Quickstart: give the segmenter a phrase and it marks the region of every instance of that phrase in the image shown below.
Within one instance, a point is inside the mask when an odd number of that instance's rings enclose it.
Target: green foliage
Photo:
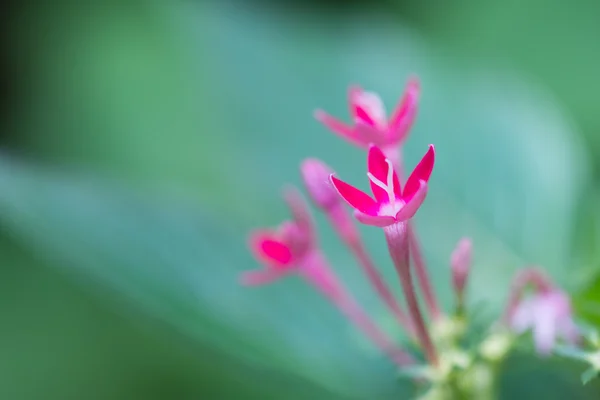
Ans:
[[[113,6],[74,6],[48,15],[38,9],[22,16],[28,26],[44,27],[23,34],[23,52],[31,61],[36,97],[16,114],[12,125],[20,137],[18,145],[47,162],[88,170],[84,173],[35,167],[4,157],[0,169],[0,216],[6,247],[16,250],[3,252],[4,281],[16,283],[6,296],[16,305],[5,313],[18,327],[21,315],[35,321],[44,316],[50,321],[31,328],[35,336],[6,333],[0,338],[7,348],[13,340],[22,351],[46,337],[53,353],[29,351],[30,363],[49,381],[37,389],[27,384],[26,367],[10,369],[23,359],[18,351],[3,353],[2,367],[13,379],[1,386],[7,398],[64,398],[71,393],[99,392],[98,398],[186,398],[209,394],[223,398],[405,398],[409,389],[386,360],[367,345],[324,300],[293,278],[267,288],[242,290],[236,280],[240,271],[258,267],[245,248],[244,237],[251,228],[276,223],[286,216],[277,191],[287,181],[298,183],[297,165],[304,156],[322,157],[349,181],[364,182],[364,154],[341,142],[310,118],[313,108],[320,106],[343,117],[346,85],[354,81],[381,93],[389,107],[397,100],[409,73],[420,73],[424,100],[406,151],[407,165],[413,165],[428,143],[435,143],[439,157],[428,198],[416,220],[443,304],[450,304],[448,257],[455,243],[463,234],[473,236],[476,252],[470,295],[473,302],[484,301],[495,314],[501,307],[512,271],[526,263],[543,263],[557,280],[573,286],[570,241],[578,196],[589,178],[586,155],[556,106],[519,77],[483,69],[462,69],[448,64],[414,34],[380,15],[329,18],[312,16],[299,26],[291,16],[224,3],[146,6],[143,11]],[[387,326],[387,315],[346,252],[324,225],[321,240],[339,274],[376,319]],[[570,387],[571,369],[547,372],[541,363],[529,360],[527,382],[554,374],[545,386]],[[377,229],[362,229],[381,269],[395,282]],[[522,375],[503,378],[506,391],[528,399]],[[16,289],[35,284],[26,297]]]

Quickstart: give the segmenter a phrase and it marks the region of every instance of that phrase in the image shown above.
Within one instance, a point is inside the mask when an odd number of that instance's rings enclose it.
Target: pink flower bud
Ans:
[[[301,171],[306,189],[314,203],[320,208],[326,211],[329,210],[341,202],[341,200],[330,182],[329,177],[333,172],[330,167],[320,160],[314,158],[310,158],[303,161],[301,165]]]
[[[468,238],[462,238],[458,243],[456,247],[452,253],[450,262],[452,271],[452,281],[455,292],[460,300],[462,300],[472,260],[472,241]]]

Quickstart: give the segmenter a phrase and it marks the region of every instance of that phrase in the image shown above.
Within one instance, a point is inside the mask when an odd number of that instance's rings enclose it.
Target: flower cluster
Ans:
[[[432,144],[405,180],[403,174],[402,145],[406,140],[417,113],[420,85],[416,78],[410,78],[404,95],[389,119],[382,101],[377,95],[355,86],[351,87],[348,95],[352,124],[346,124],[321,110],[315,112],[316,119],[334,133],[367,152],[366,168],[372,196],[342,180],[322,161],[312,158],[303,161],[300,168],[306,190],[315,206],[323,212],[339,237],[353,255],[370,283],[397,322],[420,346],[430,369],[439,371],[446,368],[448,346],[436,338],[434,327],[450,320],[460,320],[466,314],[465,295],[472,258],[472,244],[469,238],[462,238],[449,258],[455,301],[454,312],[447,315],[440,310],[412,219],[426,199],[435,162],[435,149]],[[241,276],[244,285],[266,284],[290,274],[297,274],[324,296],[396,364],[403,368],[416,365],[415,358],[379,328],[348,291],[329,265],[319,245],[308,207],[295,189],[289,189],[284,193],[293,218],[273,230],[259,230],[250,235],[250,247],[257,259],[264,265],[264,269],[246,272]],[[544,356],[550,353],[558,339],[574,345],[581,335],[573,320],[569,297],[561,290],[539,268],[524,268],[515,277],[506,309],[498,325],[513,336],[531,329],[537,351]],[[405,300],[406,311],[393,294],[372,260],[360,237],[355,221],[363,224],[381,228],[385,237],[391,260],[397,272]],[[418,301],[417,288],[421,292],[425,307]]]

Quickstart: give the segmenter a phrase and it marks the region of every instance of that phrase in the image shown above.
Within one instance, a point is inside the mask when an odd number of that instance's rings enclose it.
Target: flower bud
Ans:
[[[301,171],[305,186],[312,200],[317,206],[325,211],[329,210],[337,204],[341,202],[339,196],[331,184],[329,177],[333,172],[330,167],[318,159],[311,158],[303,161],[301,165]]]
[[[462,302],[464,295],[465,288],[472,261],[472,241],[468,238],[462,238],[458,243],[456,247],[452,253],[450,262],[452,271],[452,281],[453,287],[458,299]]]

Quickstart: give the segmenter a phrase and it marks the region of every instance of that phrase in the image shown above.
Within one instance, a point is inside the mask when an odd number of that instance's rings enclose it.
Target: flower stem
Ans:
[[[431,280],[422,254],[421,247],[412,222],[408,221],[408,233],[411,253],[414,262],[416,275],[426,304],[430,315],[433,320],[437,320],[441,315],[435,294],[431,284]]]
[[[327,215],[333,227],[357,260],[362,269],[377,293],[393,314],[401,326],[411,337],[415,337],[414,327],[410,319],[400,305],[383,279],[367,252],[355,226],[352,220],[341,205],[329,209]]]
[[[425,325],[424,319],[419,307],[411,276],[410,265],[410,249],[407,223],[401,222],[383,228],[385,233],[390,254],[400,279],[410,314],[415,325],[416,332],[426,357],[432,366],[437,366],[438,362],[437,354],[428,331]]]
[[[302,267],[303,277],[324,295],[349,319],[378,347],[394,361],[399,366],[403,366],[413,365],[415,362],[411,355],[393,343],[391,339],[377,326],[349,293],[331,270],[323,256],[319,253],[315,251],[311,255],[307,255]]]
[[[412,222],[408,220],[408,233],[410,246],[410,250],[415,266],[415,270],[418,282],[427,306],[430,315],[433,320],[438,319],[441,315],[440,309],[433,289],[425,261],[422,252],[420,243]],[[404,174],[402,149],[397,147],[392,147],[383,150],[387,157],[391,160],[395,170],[401,182],[404,181]]]

